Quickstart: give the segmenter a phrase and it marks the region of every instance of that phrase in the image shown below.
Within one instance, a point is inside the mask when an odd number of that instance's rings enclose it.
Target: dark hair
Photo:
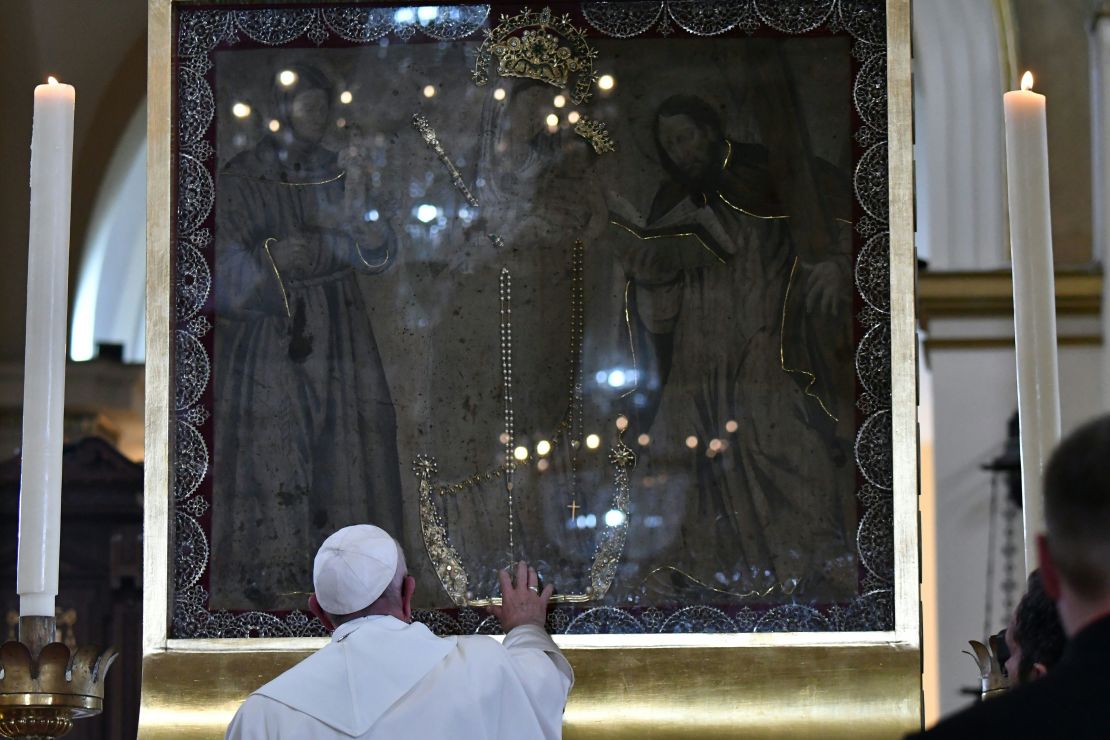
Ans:
[[[652,125],[653,137],[661,162],[667,171],[673,175],[681,177],[681,171],[667,153],[660,140],[660,119],[681,115],[689,118],[702,128],[708,128],[713,131],[715,139],[723,142],[725,138],[723,123],[720,114],[706,101],[696,96],[687,94],[677,94],[665,99],[656,110]]]
[[[1045,591],[1039,572],[1035,570],[1029,575],[1026,592],[1022,597],[1015,611],[1013,640],[1020,648],[1019,677],[1010,677],[1019,681],[1028,680],[1035,664],[1039,663],[1050,669],[1060,658],[1067,640],[1055,604]]]
[[[1083,598],[1099,599],[1110,595],[1110,415],[1105,415],[1087,423],[1071,434],[1056,448],[1047,465],[1044,477],[1045,514],[1050,552],[1063,580]]]

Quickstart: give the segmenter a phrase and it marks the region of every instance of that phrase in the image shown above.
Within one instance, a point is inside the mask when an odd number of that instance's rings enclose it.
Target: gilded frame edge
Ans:
[[[848,676],[867,675],[871,693],[829,685],[827,676],[813,704],[833,709],[834,715],[798,711],[799,716],[751,729],[786,737],[821,726],[828,736],[880,736],[912,729],[921,718],[921,649],[917,428],[916,260],[914,248],[911,47],[911,0],[886,0],[887,22],[890,240],[892,429],[895,575],[895,630],[878,632],[705,635],[627,635],[555,636],[579,671],[579,685],[567,710],[566,728],[570,736],[644,737],[647,729],[669,737],[681,725],[703,738],[735,732],[754,707],[734,699],[730,710],[694,717],[697,689],[711,689],[725,699],[724,684],[735,690],[755,685],[744,673],[734,675],[745,687],[718,680],[755,655],[770,668],[769,695],[786,699],[807,683],[806,667],[820,665],[834,655],[855,654]],[[274,673],[298,661],[325,642],[324,638],[170,639],[171,379],[171,254],[164,247],[172,234],[172,14],[176,6],[197,4],[200,0],[148,0],[147,333],[145,452],[143,684],[139,737],[218,737],[240,697]],[[648,670],[684,666],[692,684],[676,692],[652,678],[622,689],[619,697],[589,691],[607,669],[629,663]],[[201,687],[189,666],[197,667],[224,680]],[[611,657],[582,666],[581,661],[598,650]],[[292,4],[296,0],[248,0],[247,4]],[[609,712],[605,730],[598,723],[599,712]]]

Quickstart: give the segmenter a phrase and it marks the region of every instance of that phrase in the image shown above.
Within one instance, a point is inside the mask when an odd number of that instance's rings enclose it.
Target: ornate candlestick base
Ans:
[[[47,740],[63,736],[71,729],[73,720],[98,714],[103,710],[105,674],[118,653],[113,649],[103,650],[95,646],[82,646],[72,653],[66,645],[53,641],[56,620],[51,617],[20,617],[20,642],[9,641],[0,646],[0,737],[22,740]]]
[[[992,635],[989,639],[989,647],[975,640],[968,641],[975,654],[968,653],[975,659],[980,671],[981,689],[981,701],[999,696],[1010,688],[1009,681],[1003,672],[1003,663],[998,659],[999,653],[999,639],[997,635]]]

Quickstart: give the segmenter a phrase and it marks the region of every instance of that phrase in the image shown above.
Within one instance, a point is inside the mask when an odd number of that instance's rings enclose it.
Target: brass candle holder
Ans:
[[[98,646],[82,646],[73,652],[64,644],[55,641],[55,621],[54,617],[33,616],[19,618],[19,641],[9,641],[0,646],[0,737],[16,740],[49,740],[69,733],[74,720],[97,715],[102,711],[105,686],[105,675],[118,653],[113,647],[102,651]]]
[[[998,697],[1010,688],[1009,681],[1003,672],[1003,663],[999,660],[1000,650],[1000,643],[998,635],[993,635],[988,639],[989,647],[978,641],[973,640],[968,642],[975,654],[969,653],[975,661],[980,672],[981,690],[981,700]]]

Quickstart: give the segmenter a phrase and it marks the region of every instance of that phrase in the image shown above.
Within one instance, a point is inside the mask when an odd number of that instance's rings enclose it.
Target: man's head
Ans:
[[[1006,642],[1010,655],[1006,662],[1006,670],[1012,684],[1025,683],[1042,675],[1059,660],[1063,652],[1066,639],[1055,604],[1045,591],[1038,570],[1029,575],[1027,590],[1016,608],[1006,633]]]
[[[375,526],[363,524],[346,527],[329,536],[318,551],[314,563],[313,576],[316,601],[336,625],[358,617],[376,614],[394,616],[405,621],[411,621],[411,601],[416,582],[408,575],[404,555],[398,543],[383,530]]]
[[[1072,634],[1094,618],[1110,610],[1110,414],[1089,422],[1067,437],[1057,448],[1050,459],[1044,475],[1044,498],[1047,535],[1040,540],[1041,570],[1046,592],[1057,601],[1066,631]]]
[[[721,170],[727,150],[727,142],[719,113],[701,98],[691,95],[679,94],[667,98],[657,109],[653,128],[655,140],[664,167],[676,177],[689,184],[697,184],[713,177]]]

